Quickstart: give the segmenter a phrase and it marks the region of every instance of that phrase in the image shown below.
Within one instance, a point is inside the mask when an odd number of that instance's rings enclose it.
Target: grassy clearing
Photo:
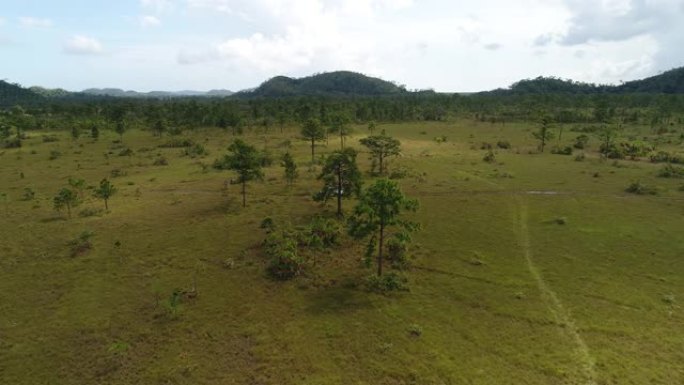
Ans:
[[[115,134],[103,133],[98,141],[69,139],[68,133],[34,132],[21,149],[3,150],[0,159],[0,191],[10,198],[0,206],[0,383],[24,384],[129,383],[162,384],[471,384],[678,383],[684,380],[684,360],[681,301],[684,297],[684,245],[679,238],[684,222],[684,193],[678,190],[682,180],[657,177],[661,166],[647,161],[601,160],[596,152],[599,142],[592,137],[583,162],[567,156],[536,153],[530,126],[519,124],[494,125],[461,121],[452,123],[387,125],[382,127],[403,142],[403,156],[390,162],[390,169],[407,171],[401,183],[405,193],[420,200],[421,208],[414,219],[424,224],[415,241],[413,266],[408,274],[411,292],[382,295],[365,292],[362,283],[369,271],[359,267],[362,247],[346,241],[331,253],[321,254],[314,272],[290,282],[272,282],[264,273],[265,260],[257,248],[264,236],[258,225],[268,215],[278,223],[304,224],[314,213],[334,213],[333,203],[324,208],[310,198],[319,188],[318,167],[309,168],[310,144],[296,139],[295,128],[283,134],[249,134],[244,139],[279,156],[289,148],[299,165],[300,179],[288,189],[278,166],[267,168],[264,182],[248,185],[248,208],[240,208],[239,186],[224,183],[233,174],[209,168],[233,139],[224,132],[206,129],[183,136],[204,145],[210,155],[197,158],[182,155],[182,148],[158,148],[170,139],[135,131],[124,134],[123,143],[133,154],[123,156]],[[120,191],[109,202],[110,211],[88,193],[70,220],[52,209],[52,198],[70,177],[83,178],[91,186],[108,176]],[[92,231],[92,249],[74,256],[68,243],[84,231]],[[623,191],[635,179],[658,189],[657,195],[632,195]],[[494,149],[495,162],[485,163],[482,142],[509,141],[511,149]],[[198,296],[170,305],[173,290],[187,291],[196,284]],[[332,137],[329,146],[321,145],[316,152],[323,154],[339,147]],[[571,145],[576,135],[566,130],[561,145]],[[628,127],[628,131],[648,137],[647,128]],[[32,200],[21,200],[27,187],[36,194]],[[55,134],[61,140],[43,143],[42,136]],[[360,154],[361,170],[368,170],[370,162]],[[347,142],[356,146],[365,128]],[[677,143],[660,147],[676,152]]]

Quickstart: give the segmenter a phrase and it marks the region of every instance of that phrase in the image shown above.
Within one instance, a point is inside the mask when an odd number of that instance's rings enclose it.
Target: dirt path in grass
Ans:
[[[527,205],[523,197],[517,197],[519,209],[519,236],[520,244],[523,249],[526,263],[529,271],[535,280],[540,290],[549,310],[558,324],[573,339],[575,346],[575,354],[581,366],[580,369],[582,378],[579,380],[585,384],[596,385],[595,359],[591,356],[588,346],[582,338],[569,312],[564,306],[556,294],[544,279],[534,262],[530,244],[530,240],[528,226],[528,212]]]

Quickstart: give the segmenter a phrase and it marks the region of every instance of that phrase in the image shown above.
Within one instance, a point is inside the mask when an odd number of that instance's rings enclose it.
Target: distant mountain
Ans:
[[[537,94],[611,94],[637,93],[664,94],[684,93],[684,67],[682,67],[662,73],[662,74],[639,80],[631,81],[617,86],[609,85],[599,85],[568,80],[552,77],[538,77],[534,79],[526,79],[516,82],[506,89],[501,89],[485,92],[492,94],[510,94],[514,95]]]
[[[243,91],[235,95],[243,97],[277,97],[300,96],[369,96],[394,95],[406,92],[405,88],[384,80],[349,71],[340,71],[336,72],[324,73],[296,79],[283,76],[275,77],[263,83],[255,89]]]
[[[163,98],[186,97],[223,97],[232,95],[233,92],[226,90],[212,90],[207,92],[187,90],[173,92],[165,91],[140,92],[115,88],[105,88],[101,89],[97,88],[91,88],[82,91],[83,94],[95,96],[125,97],[128,98]]]
[[[38,104],[44,101],[46,98],[28,89],[24,88],[17,84],[10,83],[0,79],[0,107],[10,107],[16,105],[26,106],[31,105]]]

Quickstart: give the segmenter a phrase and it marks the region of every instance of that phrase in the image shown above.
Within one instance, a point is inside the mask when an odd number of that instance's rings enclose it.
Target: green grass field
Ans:
[[[224,154],[233,137],[217,129],[198,130],[185,136],[205,145],[210,155],[194,159],[181,155],[181,149],[156,147],[170,139],[138,131],[126,132],[122,142],[133,150],[132,156],[118,156],[114,133],[103,133],[97,142],[85,137],[74,142],[66,132],[31,132],[22,149],[0,150],[0,193],[7,194],[0,211],[0,383],[5,384],[573,384],[684,384],[684,317],[681,306],[684,295],[684,202],[683,179],[656,177],[661,165],[642,160],[601,160],[597,153],[598,139],[592,138],[583,162],[569,156],[536,153],[531,124],[496,125],[461,121],[446,123],[381,125],[402,142],[403,155],[391,161],[390,170],[405,169],[408,175],[399,181],[405,194],[420,200],[420,210],[413,216],[423,227],[414,237],[412,266],[406,273],[411,291],[384,295],[366,291],[362,283],[372,271],[360,266],[364,246],[345,238],[341,246],[321,255],[315,268],[289,282],[272,281],[265,273],[266,258],[258,250],[265,233],[259,228],[262,218],[271,217],[278,223],[306,223],[314,214],[334,212],[334,205],[322,206],[310,198],[320,186],[307,143],[297,139],[295,126],[282,134],[247,134],[244,140],[279,157],[290,140],[301,174],[293,188],[287,188],[278,163],[266,169],[266,179],[248,185],[247,208],[242,208],[238,185],[225,185],[234,174],[210,169],[211,162]],[[107,176],[120,191],[109,201],[110,212],[86,190],[84,203],[73,209],[71,220],[53,209],[52,199],[71,177],[84,179],[92,186]],[[175,289],[188,289],[196,284],[198,296],[183,299],[174,317],[163,305]],[[485,163],[482,142],[510,141],[512,149],[496,151],[496,162]],[[73,254],[68,243],[85,231],[92,231],[92,249]],[[659,189],[657,195],[633,195],[624,190],[635,179]],[[677,133],[658,148],[681,152]],[[656,137],[645,127],[628,127],[623,134]],[[316,148],[323,155],[340,147],[334,138]],[[570,145],[577,134],[567,127],[561,143]],[[364,127],[347,143],[358,148]],[[22,200],[25,187],[36,192],[33,200]],[[369,170],[367,155],[359,155],[362,170]],[[46,134],[57,134],[59,142],[42,142]],[[161,155],[169,161],[167,166],[153,165]],[[445,143],[436,143],[435,136],[447,136]],[[345,210],[350,211],[354,202],[344,201]],[[51,161],[51,150],[62,153]]]

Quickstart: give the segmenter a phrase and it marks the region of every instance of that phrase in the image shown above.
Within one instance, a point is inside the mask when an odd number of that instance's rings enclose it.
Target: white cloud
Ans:
[[[97,40],[91,37],[80,35],[75,35],[66,42],[63,47],[63,51],[68,54],[85,55],[90,55],[99,54],[103,52],[103,48],[101,43]]]
[[[171,0],[140,0],[140,3],[143,8],[154,10],[155,12],[159,13],[173,9],[173,4]]]
[[[502,45],[498,43],[492,43],[488,44],[485,44],[483,47],[488,50],[495,51],[500,49],[501,47],[502,49]]]
[[[154,16],[150,15],[142,15],[144,16],[140,16],[138,20],[140,25],[143,27],[156,27],[161,25],[161,20],[158,18]]]
[[[29,28],[49,28],[53,26],[52,20],[45,18],[24,17],[20,17],[19,22],[21,26]]]

